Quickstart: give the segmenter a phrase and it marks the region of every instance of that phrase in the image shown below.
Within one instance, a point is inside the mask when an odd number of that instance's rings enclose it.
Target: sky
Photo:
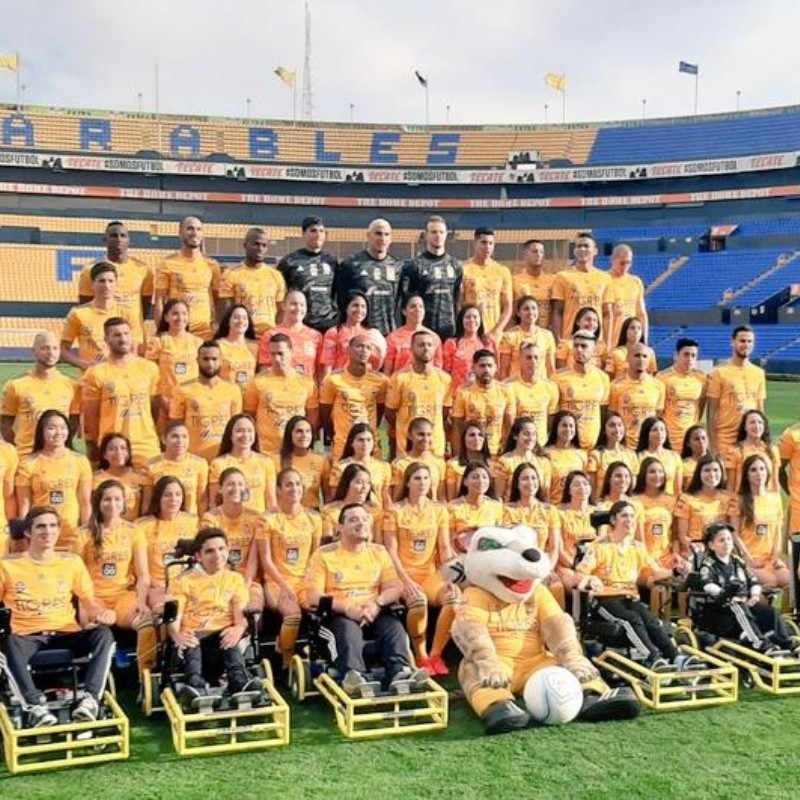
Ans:
[[[309,0],[311,23],[311,79],[314,120],[424,124],[425,92],[413,75],[417,69],[428,79],[429,121],[433,124],[537,123],[562,121],[562,95],[544,85],[546,72],[567,74],[566,122],[653,118],[692,114],[696,79],[677,70],[680,59],[699,65],[699,113],[734,111],[738,101],[742,110],[798,103],[798,50],[795,31],[800,23],[800,4],[791,0],[648,0]],[[292,119],[294,94],[272,73],[278,65],[298,71],[297,114],[301,119],[304,48],[304,0],[0,0],[0,54],[19,53],[24,103],[70,107],[155,111],[156,63],[161,112],[244,117],[255,119]],[[15,74],[0,69],[0,102],[16,102],[17,83]]]

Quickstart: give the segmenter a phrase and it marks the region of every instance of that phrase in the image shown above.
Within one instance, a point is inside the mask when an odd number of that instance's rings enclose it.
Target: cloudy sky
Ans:
[[[450,123],[543,123],[547,103],[549,122],[561,122],[561,96],[544,85],[543,74],[550,71],[567,73],[566,121],[642,118],[643,104],[648,118],[692,113],[695,78],[677,72],[678,60],[700,63],[700,113],[735,110],[738,90],[742,109],[798,103],[798,48],[796,42],[800,3],[790,0],[649,0],[317,0],[311,0],[313,119],[347,121],[352,111],[356,121],[424,123],[424,92],[412,74],[416,68],[429,78],[430,123],[444,124],[449,106]],[[299,81],[303,62],[303,0],[0,0],[0,53],[20,53],[25,102],[48,105],[136,110],[140,99],[146,111],[155,106],[155,63],[159,65],[161,111],[245,116],[249,97],[252,118],[292,118],[292,93],[272,73],[277,65],[297,69]],[[0,101],[13,102],[17,94],[14,74],[0,70]]]

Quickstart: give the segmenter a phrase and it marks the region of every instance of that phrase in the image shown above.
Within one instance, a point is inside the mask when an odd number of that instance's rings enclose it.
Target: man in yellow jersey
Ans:
[[[292,341],[286,333],[275,333],[269,341],[270,369],[256,375],[244,390],[244,411],[255,417],[261,452],[270,455],[277,455],[280,449],[286,424],[294,416],[304,416],[308,419],[315,435],[319,422],[319,400],[317,388],[311,377],[301,374],[294,368]]]
[[[553,285],[555,281],[555,275],[549,273],[544,270],[545,256],[545,249],[543,241],[532,239],[523,243],[523,251],[524,271],[513,275],[513,299],[515,305],[523,296],[530,296],[537,300],[539,311],[538,326],[549,330],[551,322],[551,306]]]
[[[505,385],[511,398],[516,418],[529,417],[533,419],[536,427],[537,441],[540,446],[544,446],[547,440],[549,431],[549,420],[558,409],[559,397],[559,389],[555,382],[543,377],[537,379],[541,360],[541,352],[538,346],[529,341],[522,344],[520,350],[520,376],[516,379],[507,381]]]
[[[555,278],[552,291],[551,320],[551,328],[557,343],[571,336],[575,319],[580,309],[584,307],[592,307],[596,312],[600,320],[604,319],[607,300],[606,295],[610,279],[608,273],[600,270],[593,265],[597,252],[595,238],[588,232],[578,234],[574,248],[574,256],[575,262],[573,268],[560,271]]]
[[[57,511],[48,505],[31,508],[25,518],[25,533],[28,543],[27,551],[3,558],[0,562],[0,600],[11,612],[11,633],[0,656],[0,666],[6,675],[11,692],[26,710],[28,727],[54,726],[58,720],[47,707],[45,698],[34,684],[29,667],[30,660],[42,649],[69,649],[77,655],[88,655],[85,676],[85,694],[71,710],[72,719],[77,722],[96,720],[110,670],[115,644],[109,626],[115,623],[115,614],[95,599],[92,581],[82,560],[78,555],[56,552],[55,546],[60,534],[60,523]],[[83,630],[77,622],[73,597],[78,598],[88,614],[91,626]]]
[[[499,455],[502,449],[504,435],[513,423],[516,416],[516,412],[507,387],[496,380],[497,364],[493,353],[485,348],[475,351],[472,361],[475,382],[461,387],[456,394],[453,402],[452,417],[454,423],[451,441],[452,451],[457,453],[460,446],[462,432],[467,422],[478,422],[484,429],[489,450],[492,455]]]
[[[372,346],[367,336],[357,335],[350,340],[348,347],[349,363],[344,369],[332,372],[324,380],[320,389],[320,419],[322,428],[333,436],[332,459],[340,458],[351,427],[358,422],[367,422],[376,432],[383,416],[388,383],[388,378],[381,373],[369,368],[369,359],[372,352]]]
[[[674,449],[680,451],[686,431],[693,425],[698,424],[704,413],[706,400],[707,376],[696,368],[699,351],[698,341],[683,336],[676,341],[674,365],[655,376],[665,385],[665,403],[663,415],[668,431],[670,441]]]
[[[133,463],[138,469],[161,452],[154,421],[158,412],[157,396],[159,371],[155,364],[134,354],[130,324],[122,318],[112,317],[104,323],[105,340],[109,353],[106,360],[91,367],[84,373],[81,384],[81,403],[87,455],[96,464],[99,458],[98,443],[108,433],[114,432],[124,434],[131,443]]]
[[[498,338],[509,322],[513,311],[513,299],[511,274],[509,269],[492,258],[495,246],[495,238],[494,231],[488,228],[477,228],[474,234],[474,257],[464,264],[461,288],[461,305],[475,305],[479,307],[485,331],[490,336]]]
[[[269,244],[268,236],[262,228],[252,228],[247,232],[244,243],[245,257],[241,264],[224,272],[221,279],[219,291],[219,319],[223,316],[226,310],[233,304],[243,304],[249,311],[253,320],[256,332],[259,337],[267,330],[275,326],[278,314],[286,292],[286,285],[283,275],[275,268],[265,263]]]
[[[219,654],[227,679],[227,693],[232,695],[245,691],[261,691],[261,681],[249,675],[243,654],[238,646],[248,629],[244,612],[249,599],[249,593],[243,575],[228,567],[229,550],[226,534],[219,528],[207,527],[198,532],[194,540],[196,567],[185,572],[169,587],[179,606],[177,618],[169,625],[169,635],[183,654],[185,685],[180,698],[184,706],[191,707],[193,700],[208,693],[208,684],[204,675],[204,666],[215,654]]]
[[[789,497],[789,516],[787,534],[800,533],[800,422],[786,428],[781,435],[778,446],[781,460],[781,465],[779,473],[780,485]]]
[[[143,262],[129,255],[130,238],[126,225],[119,221],[111,221],[106,227],[104,237],[106,249],[106,260],[114,264],[117,271],[116,299],[119,305],[129,313],[134,338],[137,342],[143,339],[143,321],[149,314],[153,292],[153,269]],[[81,271],[79,279],[79,304],[85,304],[91,302],[93,295],[90,273],[91,264]]]
[[[650,358],[650,349],[641,342],[629,349],[628,360],[628,376],[614,380],[610,386],[609,409],[619,413],[625,425],[627,439],[633,446],[638,440],[642,422],[648,417],[660,415],[665,406],[665,385],[647,372]]]
[[[198,379],[178,386],[170,402],[169,419],[184,421],[189,431],[191,453],[206,459],[209,463],[218,455],[219,447],[226,425],[232,416],[242,412],[242,394],[238,386],[222,380],[219,376],[221,360],[220,348],[215,341],[207,341],[200,346],[197,357],[198,367]]]
[[[0,423],[3,438],[16,447],[21,458],[30,454],[32,450],[36,424],[43,411],[52,409],[60,411],[69,418],[71,431],[75,432],[78,428],[80,409],[77,382],[58,371],[57,366],[60,356],[59,339],[51,332],[47,331],[36,334],[33,343],[34,366],[26,375],[9,380],[4,387]]]
[[[578,331],[572,336],[574,367],[561,370],[556,374],[555,381],[559,390],[559,410],[571,411],[577,417],[580,448],[587,450],[594,448],[601,429],[602,411],[609,401],[610,381],[607,374],[593,365],[592,361],[596,344],[594,335],[587,331]]]
[[[310,606],[331,612],[329,626],[335,645],[334,665],[341,676],[344,691],[352,695],[358,694],[369,681],[363,653],[365,634],[375,639],[377,650],[385,670],[384,685],[390,690],[402,681],[423,682],[429,677],[424,670],[412,670],[409,665],[407,636],[403,625],[397,617],[387,612],[387,607],[400,601],[401,583],[388,553],[383,546],[371,543],[371,516],[361,504],[348,504],[340,511],[338,528],[339,540],[316,550],[311,557],[306,575],[307,600]]]
[[[107,349],[104,339],[104,322],[113,317],[120,317],[130,322],[130,312],[119,305],[116,298],[117,276],[115,266],[109,262],[101,261],[92,266],[90,273],[94,295],[92,301],[85,305],[72,308],[67,316],[61,338],[61,360],[84,371],[107,356]],[[72,344],[77,341],[77,350],[72,350]]]
[[[755,409],[763,412],[766,395],[766,378],[764,370],[750,362],[749,358],[755,346],[755,335],[751,326],[743,325],[735,328],[732,334],[732,356],[729,361],[713,368],[709,376],[706,395],[707,399],[708,426],[710,451],[721,458],[727,469],[731,467],[730,452],[735,444],[737,431],[744,412]]]
[[[445,412],[452,404],[450,393],[451,378],[448,374],[434,366],[433,362],[436,346],[434,336],[428,330],[414,332],[411,339],[412,367],[392,375],[389,381],[386,398],[386,417],[390,441],[395,443],[396,453],[401,457],[405,455],[409,422],[416,417],[424,417],[433,424],[433,453],[440,457],[445,455]]]
[[[649,321],[644,298],[644,285],[639,277],[630,273],[633,260],[633,251],[627,244],[621,244],[616,246],[612,252],[608,286],[606,296],[606,304],[604,310],[603,329],[609,351],[617,346],[622,326],[627,318],[637,318],[642,323],[643,329],[642,341],[648,341]]]
[[[180,222],[179,233],[181,241],[181,250],[169,256],[160,264],[156,272],[154,284],[154,317],[160,321],[166,301],[170,299],[181,299],[187,303],[189,310],[189,331],[204,339],[210,339],[214,325],[215,298],[221,278],[221,270],[218,262],[203,255],[202,249],[203,237],[203,224],[197,217],[187,216]]]

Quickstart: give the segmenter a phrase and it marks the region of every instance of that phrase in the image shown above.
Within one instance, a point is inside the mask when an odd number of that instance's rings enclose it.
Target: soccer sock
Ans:
[[[408,608],[407,621],[407,628],[413,644],[416,654],[418,660],[428,658],[427,652],[426,633],[428,617],[428,611],[427,600],[422,596],[411,601]]]
[[[445,602],[442,606],[437,621],[431,651],[432,656],[441,656],[444,649],[450,638],[452,625],[459,600],[454,599]]]
[[[140,672],[144,669],[151,669],[155,666],[157,647],[157,640],[155,627],[148,623],[137,629],[137,636],[136,653],[138,668]]]
[[[282,654],[283,666],[286,668],[290,665],[299,631],[301,616],[287,616],[283,619],[278,638],[278,651]]]

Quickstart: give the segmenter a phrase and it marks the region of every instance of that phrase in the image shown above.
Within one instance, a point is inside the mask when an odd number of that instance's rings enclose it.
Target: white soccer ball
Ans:
[[[577,678],[565,668],[558,666],[551,666],[536,671],[526,682],[523,695],[526,706],[533,719],[541,724],[554,725],[565,724],[575,719],[580,711],[584,698],[583,691]]]

